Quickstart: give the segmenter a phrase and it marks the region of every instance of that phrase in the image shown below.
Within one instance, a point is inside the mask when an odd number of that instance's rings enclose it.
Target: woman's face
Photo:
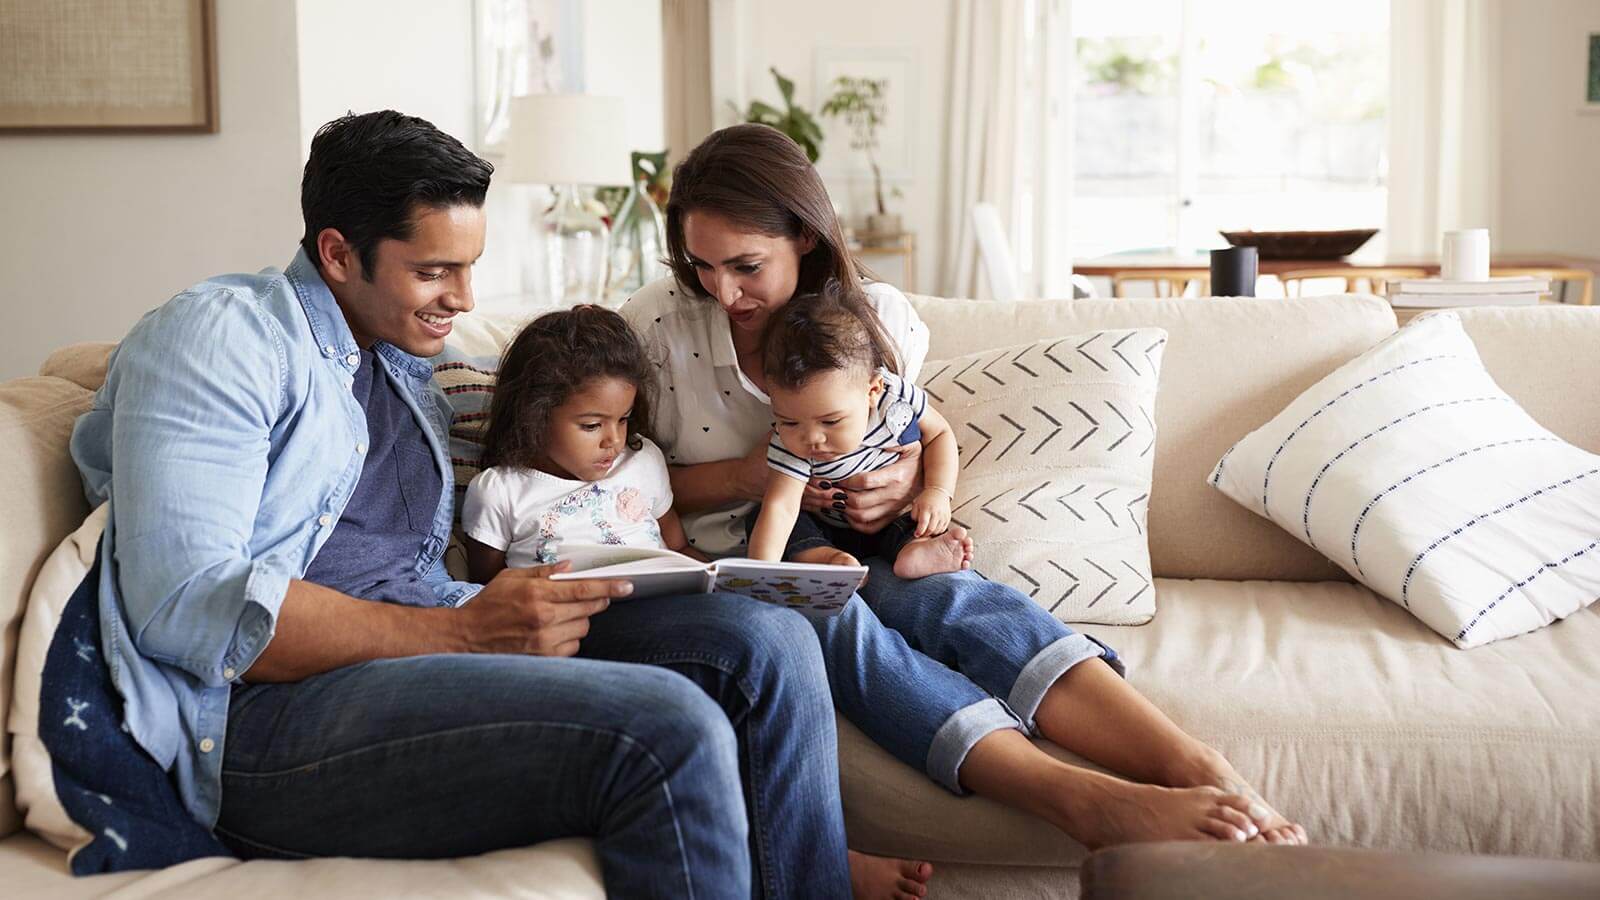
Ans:
[[[685,244],[702,286],[728,315],[734,329],[759,336],[772,314],[793,297],[797,287],[801,258],[815,247],[815,237],[800,239],[770,236],[745,230],[720,214],[704,211],[692,211],[685,216],[683,226]]]

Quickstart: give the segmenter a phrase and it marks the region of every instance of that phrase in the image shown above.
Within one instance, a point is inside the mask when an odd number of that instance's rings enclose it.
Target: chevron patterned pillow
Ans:
[[[925,364],[923,387],[953,426],[960,446],[960,475],[952,507],[954,520],[973,534],[979,571],[1024,592],[1062,621],[1118,625],[1147,623],[1156,610],[1145,530],[1155,445],[1154,406],[1166,332],[1157,328],[1103,331],[1013,346]]]
[[[1600,592],[1600,457],[1573,446],[1539,424],[1493,381],[1455,313],[1434,313],[1418,319],[1312,386],[1269,422],[1240,440],[1216,465],[1210,482],[1242,506],[1272,521],[1332,560],[1368,587],[1401,606],[1462,649],[1537,629],[1588,606]]]

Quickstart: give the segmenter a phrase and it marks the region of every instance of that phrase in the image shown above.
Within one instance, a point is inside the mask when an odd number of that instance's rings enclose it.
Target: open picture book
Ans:
[[[842,566],[730,558],[704,563],[670,550],[609,545],[562,544],[558,559],[572,563],[572,571],[554,574],[551,580],[613,579],[630,581],[634,587],[633,597],[720,592],[731,592],[812,615],[834,615],[842,608],[868,573],[866,566]]]

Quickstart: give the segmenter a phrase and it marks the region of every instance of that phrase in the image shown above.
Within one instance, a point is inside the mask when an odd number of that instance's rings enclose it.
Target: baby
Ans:
[[[958,449],[953,431],[918,386],[898,374],[897,355],[874,311],[862,295],[831,281],[823,293],[794,298],[775,314],[764,337],[764,375],[775,421],[768,456],[770,471],[762,505],[752,518],[748,550],[750,558],[844,565],[858,564],[857,555],[893,559],[896,576],[913,578],[970,568],[974,547],[964,528],[949,525],[958,467]],[[856,533],[836,508],[814,516],[800,510],[805,487],[812,478],[836,484],[855,475],[883,468],[901,459],[901,447],[921,442],[924,487],[909,512],[876,534]]]

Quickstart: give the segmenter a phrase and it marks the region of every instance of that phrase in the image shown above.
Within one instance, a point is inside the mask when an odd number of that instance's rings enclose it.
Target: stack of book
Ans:
[[[1425,308],[1534,305],[1544,296],[1550,294],[1550,281],[1545,278],[1527,276],[1491,278],[1485,281],[1453,281],[1436,278],[1414,279],[1398,279],[1388,283],[1388,294],[1392,306],[1406,308]]]

